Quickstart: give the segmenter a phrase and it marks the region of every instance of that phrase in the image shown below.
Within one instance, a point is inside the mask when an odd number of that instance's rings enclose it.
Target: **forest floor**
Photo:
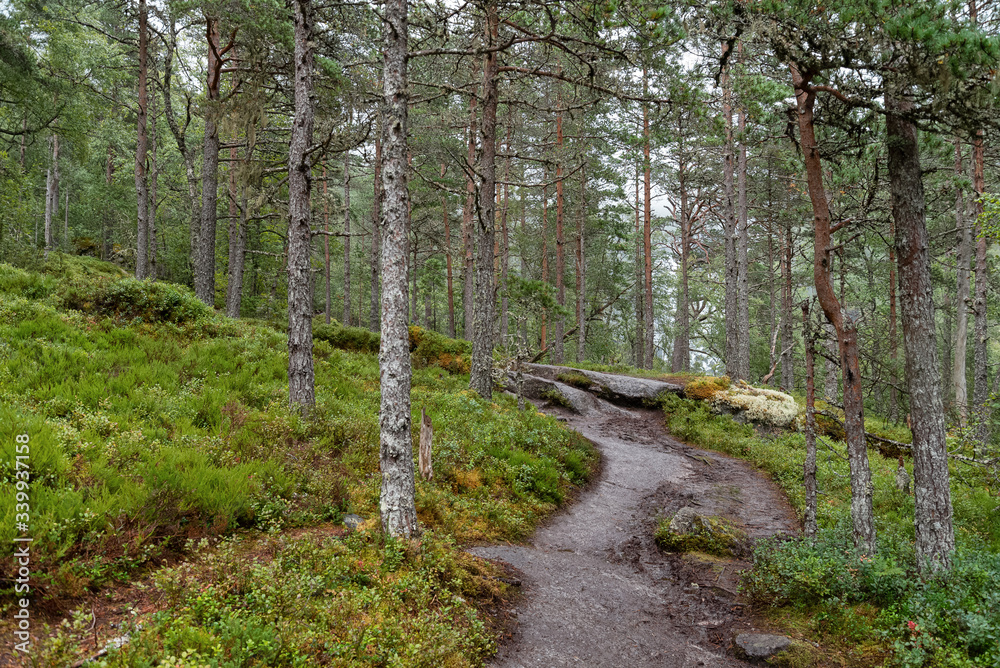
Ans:
[[[670,516],[685,506],[694,506],[701,514],[726,518],[744,530],[751,540],[798,531],[795,513],[777,487],[746,462],[688,446],[667,434],[662,411],[614,406],[601,400],[601,410],[582,416],[558,407],[545,407],[600,448],[604,469],[570,507],[539,528],[528,544],[472,548],[474,554],[508,563],[521,573],[525,596],[507,612],[516,620],[510,637],[490,664],[506,668],[542,666],[617,666],[724,667],[748,665],[732,657],[732,641],[737,633],[753,630],[754,623],[737,591],[738,576],[750,563],[694,553],[665,555],[653,541],[657,518]]]

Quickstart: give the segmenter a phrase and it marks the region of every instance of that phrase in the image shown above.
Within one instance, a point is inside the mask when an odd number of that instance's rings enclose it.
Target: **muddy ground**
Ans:
[[[749,565],[742,561],[663,554],[652,541],[657,516],[669,516],[688,504],[707,514],[729,518],[754,539],[799,530],[794,513],[777,487],[744,462],[687,446],[666,433],[662,411],[625,409],[602,402],[601,410],[581,416],[559,408],[545,407],[600,447],[603,458],[602,474],[571,506],[539,529],[528,545],[507,545],[472,548],[474,554],[508,563],[520,572],[525,594],[509,612],[518,622],[491,665],[506,668],[581,666],[593,668],[655,666],[676,668],[745,666],[731,652],[733,635],[754,628],[736,589],[740,571]]]

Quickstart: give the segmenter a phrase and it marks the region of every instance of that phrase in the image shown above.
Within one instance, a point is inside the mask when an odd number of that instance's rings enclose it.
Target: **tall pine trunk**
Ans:
[[[803,301],[801,306],[803,321],[803,335],[805,346],[806,386],[806,423],[805,427],[806,455],[803,467],[806,500],[804,516],[804,534],[812,538],[817,532],[817,487],[815,399],[814,362],[815,339],[810,322],[808,301]]]
[[[137,247],[135,275],[139,280],[148,277],[149,227],[149,200],[146,168],[148,144],[147,122],[148,110],[147,78],[148,36],[147,24],[148,14],[146,0],[139,0],[138,68],[137,143],[135,162],[135,184],[137,195]]]
[[[640,173],[637,165],[635,180],[635,311],[635,330],[634,363],[637,368],[644,368],[645,364],[645,334],[644,287],[643,250],[644,246],[642,226],[640,218]]]
[[[455,339],[456,335],[453,284],[452,253],[449,214],[447,197],[443,195],[441,199],[444,231],[444,240],[446,260],[446,279],[447,295],[448,317],[448,336]],[[441,166],[441,177],[444,178],[446,171],[446,165],[442,161]]]
[[[326,163],[324,159],[322,167],[323,189],[324,251],[324,290],[325,298],[324,319],[326,324],[330,324],[332,319],[331,292],[331,266],[330,243],[329,216],[328,181],[328,172]]]
[[[492,371],[496,291],[494,265],[496,186],[495,160],[496,156],[496,127],[499,96],[498,85],[499,65],[497,51],[491,50],[484,55],[483,102],[481,132],[481,147],[479,167],[479,214],[476,218],[476,245],[478,252],[476,264],[476,290],[473,347],[472,353],[470,387],[486,400],[492,397]],[[497,4],[491,0],[486,5],[485,35],[487,48],[492,49],[497,45],[498,39],[499,18]]]
[[[382,475],[380,498],[380,515],[383,531],[392,536],[408,538],[417,532],[411,426],[411,370],[407,321],[407,237],[409,230],[409,200],[407,178],[407,41],[408,37],[407,0],[387,0],[384,6],[383,33],[384,37],[382,149],[384,153],[381,172],[383,188],[382,251],[382,310],[380,352],[380,468]]]
[[[740,137],[739,153],[737,163],[737,201],[736,260],[738,277],[737,282],[737,357],[738,377],[747,380],[750,376],[749,340],[750,332],[749,310],[748,259],[749,237],[747,191],[747,149],[743,136],[746,126],[746,112],[741,104],[738,114],[738,130]]]
[[[792,319],[792,271],[793,241],[791,225],[787,225],[783,231],[783,237],[781,265],[782,291],[781,359],[781,386],[786,391],[791,392],[795,387],[792,346],[793,342]]]
[[[149,150],[149,172],[147,178],[149,186],[149,195],[147,205],[148,213],[147,217],[148,233],[148,277],[154,280],[158,278],[157,230],[156,219],[158,180],[159,175],[157,153],[155,95],[150,99],[148,120]]]
[[[895,243],[898,259],[903,332],[905,348],[905,372],[909,396],[913,445],[916,548],[918,567],[923,572],[949,568],[955,541],[953,529],[943,403],[940,392],[935,335],[935,317],[928,251],[929,243],[925,220],[925,206],[916,126],[902,115],[912,109],[912,100],[890,83],[886,90],[888,166],[893,217],[896,225]]]
[[[222,64],[219,52],[220,44],[218,18],[209,16],[206,19],[206,37],[208,45],[208,58],[206,94],[208,102],[205,121],[205,132],[203,149],[202,192],[202,210],[198,252],[195,270],[195,295],[207,305],[214,307],[215,293],[215,260],[219,150],[220,146],[218,124],[221,72]]]
[[[730,67],[728,59],[720,75],[719,81],[722,88],[722,108],[724,128],[723,179],[723,208],[722,215],[724,246],[725,288],[725,302],[724,315],[726,342],[725,347],[725,362],[727,375],[734,380],[744,378],[740,364],[739,299],[739,267],[737,254],[738,240],[738,223],[736,206],[735,175],[735,147],[734,142],[732,89],[729,71]],[[724,58],[728,56],[730,47],[728,43],[723,43],[722,54]]]
[[[291,407],[307,414],[315,404],[315,394],[312,349],[312,296],[310,274],[311,218],[310,198],[311,190],[311,166],[309,158],[309,149],[312,142],[314,114],[312,105],[313,85],[312,73],[313,65],[311,0],[296,0],[294,6],[295,45],[294,56],[294,99],[295,111],[289,147],[289,180],[288,285],[288,301],[289,395]]]
[[[680,281],[677,289],[674,340],[671,368],[672,372],[683,372],[689,369],[690,349],[689,286],[688,269],[692,221],[689,212],[686,165],[685,161],[679,157],[678,162],[678,192],[680,200],[680,264]]]
[[[51,151],[51,162],[47,174],[46,194],[44,224],[44,254],[46,258],[53,247],[53,220],[58,214],[58,200],[60,173],[59,168],[59,135],[52,135],[50,139]]]
[[[808,188],[814,216],[814,279],[819,302],[827,318],[833,325],[837,333],[843,383],[845,426],[852,496],[851,507],[854,544],[865,554],[874,554],[876,545],[872,499],[872,482],[864,430],[864,417],[856,322],[844,313],[835,293],[831,276],[832,241],[830,216],[827,198],[823,183],[822,167],[818,143],[815,135],[813,111],[816,93],[794,65],[791,70],[797,101],[800,139],[805,161]]]
[[[980,130],[973,139],[973,186],[975,199],[974,210],[976,222],[976,233],[975,295],[973,304],[974,322],[974,355],[973,408],[976,418],[976,438],[984,447],[989,441],[991,431],[987,403],[989,396],[988,361],[988,337],[987,298],[989,286],[989,271],[987,254],[988,246],[987,238],[982,229],[983,195],[985,191],[983,134]]]
[[[506,149],[507,155],[505,160],[503,194],[501,213],[500,266],[500,290],[501,294],[500,307],[500,343],[504,346],[508,345],[509,313],[508,296],[507,291],[509,256],[508,214],[509,198],[509,188],[511,159],[510,155],[511,147],[511,141],[512,123],[508,122],[507,126]]]

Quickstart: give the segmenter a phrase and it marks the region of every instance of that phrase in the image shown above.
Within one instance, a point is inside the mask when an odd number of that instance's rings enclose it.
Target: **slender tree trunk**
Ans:
[[[343,322],[344,326],[351,326],[351,275],[350,256],[351,252],[350,197],[350,180],[351,176],[350,151],[345,151],[344,164],[344,303]]]
[[[54,246],[53,237],[53,220],[58,214],[58,198],[60,174],[59,169],[59,135],[52,135],[50,140],[51,148],[51,162],[47,176],[46,203],[44,223],[44,254],[46,258]]]
[[[28,126],[27,123],[27,112],[25,112],[22,119],[22,131],[20,139],[19,164],[21,171],[23,172],[25,168],[25,156],[27,136],[28,132],[27,131]]]
[[[215,253],[217,210],[218,168],[220,143],[217,122],[219,111],[217,107],[220,97],[221,63],[218,17],[206,16],[206,35],[208,46],[206,95],[208,102],[205,120],[205,133],[203,150],[202,191],[202,211],[196,270],[195,291],[198,298],[206,304],[215,307]]]
[[[937,348],[935,338],[935,318],[928,252],[929,242],[925,221],[925,206],[916,127],[901,115],[912,109],[912,100],[890,84],[886,92],[888,162],[893,217],[896,224],[895,243],[898,255],[906,376],[913,436],[916,548],[918,567],[924,572],[950,568],[951,554],[955,549],[945,433],[944,411],[937,374]]]
[[[817,532],[817,520],[816,443],[814,357],[815,338],[812,333],[811,328],[808,302],[804,301],[802,305],[803,327],[803,335],[805,342],[806,387],[806,420],[805,435],[807,452],[803,467],[806,498],[804,521],[804,534],[809,537],[814,537]]]
[[[379,308],[380,294],[379,284],[380,280],[381,250],[382,185],[382,149],[381,136],[383,131],[380,114],[379,126],[375,139],[375,162],[372,231],[371,264],[370,324],[370,329],[378,333],[381,329],[381,317]]]
[[[577,361],[582,363],[585,359],[586,327],[585,316],[585,291],[586,287],[585,246],[585,227],[587,212],[586,187],[586,164],[581,172],[581,208],[578,222],[576,255],[577,275],[576,287],[577,295],[576,315],[577,323]]]
[[[499,97],[498,84],[499,65],[497,51],[491,50],[484,57],[484,73],[480,163],[478,169],[480,181],[479,198],[479,210],[476,240],[477,251],[475,315],[470,387],[486,400],[492,397],[492,370],[496,300],[494,261],[496,185],[495,161],[496,153],[496,121]],[[498,43],[499,16],[496,0],[489,0],[486,5],[485,35],[487,48],[493,49]]]
[[[315,392],[312,350],[312,296],[310,276],[311,216],[310,198],[311,190],[311,168],[308,151],[312,141],[314,113],[312,105],[313,86],[312,19],[311,0],[296,0],[294,6],[295,45],[294,58],[295,67],[294,90],[295,111],[289,148],[289,227],[288,240],[289,394],[291,407],[307,414],[315,404]]]
[[[968,398],[967,393],[966,367],[968,332],[968,304],[970,293],[970,266],[972,250],[971,226],[966,218],[965,200],[964,193],[957,181],[964,177],[960,139],[955,139],[956,212],[957,241],[956,246],[957,282],[956,291],[956,314],[954,348],[954,360],[951,379],[955,398],[955,404],[962,426],[966,423]]]
[[[748,250],[749,240],[748,227],[747,180],[747,149],[743,136],[746,126],[746,113],[741,104],[738,114],[738,131],[741,138],[737,163],[737,221],[736,260],[738,276],[737,283],[737,353],[738,378],[750,379],[750,323],[749,319]]]
[[[643,230],[640,219],[640,186],[639,169],[637,165],[635,183],[635,325],[634,365],[638,368],[645,368],[645,321],[644,298],[645,287],[643,257],[644,242]]]
[[[782,249],[781,271],[782,281],[782,300],[783,298],[781,341],[781,386],[786,391],[793,391],[795,386],[792,345],[793,345],[792,318],[792,274],[793,240],[791,226],[787,225],[784,230],[784,243]]]
[[[407,322],[407,239],[409,224],[408,174],[406,165],[407,147],[407,0],[387,0],[384,7],[384,87],[382,140],[384,155],[382,178],[384,197],[381,250],[383,290],[380,354],[381,392],[380,415],[380,466],[382,475],[380,514],[383,531],[392,536],[408,538],[417,533],[410,405],[411,371]]]
[[[444,240],[446,260],[446,277],[447,295],[448,315],[449,319],[448,330],[449,337],[456,338],[453,286],[452,257],[452,252],[449,215],[447,197],[443,195],[441,199],[442,205],[444,231]],[[444,178],[446,171],[446,165],[443,161],[441,164],[441,178]]]
[[[467,163],[466,200],[463,210],[462,228],[464,257],[463,272],[463,301],[464,323],[463,338],[467,340],[473,340],[474,325],[473,317],[474,313],[474,271],[473,218],[475,211],[475,183],[472,176],[476,159],[477,107],[477,90],[470,101],[469,142],[468,140]]]
[[[324,277],[325,299],[324,319],[326,324],[330,324],[332,320],[331,291],[331,264],[329,226],[328,172],[325,159],[322,166],[323,191],[324,243]]]
[[[559,108],[556,117],[556,266],[556,281],[557,303],[560,307],[565,307],[565,292],[564,277],[565,273],[564,204],[564,198],[562,158],[563,134],[562,125],[561,96],[556,103]],[[564,340],[565,321],[564,316],[560,314],[554,320],[552,360],[553,364],[562,364],[564,360]]]
[[[548,204],[547,187],[543,186],[542,197],[542,225],[541,229],[542,235],[541,258],[541,279],[543,283],[548,284],[548,259],[547,236],[547,224]],[[543,309],[541,314],[540,335],[540,349],[545,350],[547,346],[547,309]],[[547,180],[549,171],[545,170],[543,179]]]
[[[148,276],[149,268],[148,264],[149,226],[148,184],[146,170],[148,143],[147,122],[148,110],[147,77],[148,34],[147,25],[148,12],[145,0],[139,0],[138,53],[138,69],[137,142],[135,165],[135,184],[137,195],[137,216],[138,220],[136,265],[135,276],[139,279],[144,279]]]
[[[523,186],[519,186],[518,190],[520,203],[520,237],[518,254],[519,256],[520,276],[523,280],[527,280],[527,271],[525,255],[526,223],[526,199]],[[520,331],[521,347],[526,351],[528,347],[527,317],[520,317]],[[523,397],[519,397],[519,402],[523,400]]]
[[[500,341],[502,346],[507,346],[508,342],[509,318],[508,289],[507,291],[509,256],[508,213],[509,199],[509,188],[511,159],[510,155],[511,147],[511,141],[512,123],[508,123],[506,140],[507,154],[505,161],[502,208],[501,209],[500,287],[501,294],[500,305],[501,310],[500,319]]]
[[[411,315],[411,322],[416,325],[420,324],[417,310],[419,297],[418,291],[417,272],[416,268],[418,265],[418,247],[417,240],[415,237],[409,245],[412,249],[412,261],[409,269],[412,283],[412,288],[411,292],[412,298],[410,311]]]
[[[899,383],[897,371],[898,350],[896,280],[896,266],[895,245],[891,244],[889,250],[889,303],[889,354],[891,371],[890,376],[890,416],[895,420],[898,415],[898,399],[896,387]],[[895,236],[895,220],[890,217],[890,235]]]
[[[683,159],[678,159],[678,190],[680,201],[680,217],[679,221],[680,231],[680,281],[677,292],[676,304],[674,342],[671,368],[673,372],[682,372],[688,370],[690,355],[689,285],[688,268],[691,237],[691,220],[689,214],[689,203],[688,199],[686,165]]]
[[[651,207],[651,176],[649,106],[644,104],[643,111],[643,122],[644,190],[644,226],[643,235],[645,270],[644,323],[644,356],[645,368],[652,369],[655,356],[654,345],[652,279]],[[647,71],[644,66],[643,73],[643,84],[644,96],[648,94],[648,84]]]
[[[805,159],[808,187],[814,215],[815,248],[814,259],[814,278],[819,302],[827,318],[837,331],[844,389],[845,428],[851,477],[853,537],[856,547],[866,554],[873,554],[876,546],[872,500],[872,485],[866,445],[856,323],[843,312],[834,290],[831,278],[831,227],[829,209],[823,182],[822,167],[818,143],[815,136],[813,110],[815,99],[815,92],[796,67],[792,66],[791,70],[798,106],[798,116],[801,144]]]
[[[741,379],[745,380],[740,363],[739,300],[739,282],[738,243],[739,228],[736,205],[736,193],[734,181],[736,166],[735,148],[734,141],[732,89],[729,71],[730,66],[727,62],[720,75],[720,84],[722,88],[722,107],[724,128],[723,183],[723,222],[725,277],[725,321],[726,343],[725,359],[727,375],[734,380]],[[728,56],[729,43],[723,43],[722,50],[723,57]]]

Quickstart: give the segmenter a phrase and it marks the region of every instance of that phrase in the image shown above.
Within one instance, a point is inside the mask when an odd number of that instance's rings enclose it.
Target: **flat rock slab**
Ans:
[[[745,658],[753,660],[759,660],[766,659],[788,648],[792,641],[788,637],[770,634],[738,634],[735,639],[735,643]]]
[[[524,364],[525,369],[532,375],[554,381],[562,374],[571,373],[585,376],[598,387],[598,392],[603,398],[616,403],[634,404],[653,400],[665,393],[680,393],[684,388],[678,384],[654,380],[551,365],[533,364]]]

